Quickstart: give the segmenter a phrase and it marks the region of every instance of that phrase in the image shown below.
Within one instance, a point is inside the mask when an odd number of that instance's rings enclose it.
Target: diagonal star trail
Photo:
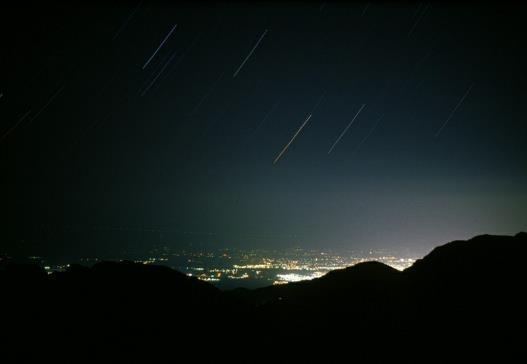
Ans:
[[[146,88],[141,92],[141,96],[144,96],[155,83],[157,80],[159,78],[166,68],[171,62],[175,56],[178,52],[176,51],[175,50],[168,60]]]
[[[423,17],[428,11],[429,10],[430,4],[428,3],[425,7],[424,9],[418,17],[416,21],[414,23],[412,27],[409,32],[408,31],[407,37],[410,37],[412,33],[413,33],[417,26],[420,22]]]
[[[454,114],[463,102],[471,90],[474,84],[471,84],[460,100],[455,107],[451,112],[448,117],[442,125],[438,130],[435,135],[435,137],[438,137],[442,131],[443,129],[448,123],[453,116]]]
[[[218,83],[223,77],[225,72],[222,72],[218,78],[214,81],[207,91],[196,105],[194,108],[187,116],[190,116],[197,112],[203,103],[207,100],[210,95],[214,90]]]
[[[146,62],[143,66],[142,69],[144,70],[155,56],[160,49],[161,49],[164,44],[175,30],[178,24],[175,24],[169,32],[165,37],[158,47]]]
[[[39,117],[41,113],[43,113],[46,109],[63,90],[65,86],[63,86],[57,91],[56,91],[44,105],[33,117],[31,117],[26,127],[33,123],[33,121]]]
[[[112,38],[112,41],[114,41],[126,27],[131,20],[132,20],[136,13],[142,5],[143,1],[141,0],[136,6],[132,12],[129,15],[123,24],[121,25]]]
[[[269,110],[261,121],[251,134],[251,135],[249,138],[249,139],[253,137],[257,132],[266,122],[270,116],[280,104],[281,102],[281,100],[277,100],[273,105],[270,110]]]
[[[315,113],[314,112],[318,107],[325,97],[326,93],[326,91],[324,90],[321,95],[318,99],[310,113],[311,114]]]
[[[322,93],[319,97],[317,101],[312,109],[309,113],[308,116],[304,122],[293,136],[291,139],[281,151],[272,164],[276,164],[287,150],[292,143],[302,130],[310,119],[315,111],[323,100],[325,98],[326,92],[324,89]],[[274,105],[278,106],[278,103]]]
[[[281,151],[278,155],[273,162],[273,165],[277,163],[285,152],[286,152],[289,147],[295,139],[305,126],[312,116],[312,114],[309,114],[305,121],[303,123],[290,140]]]
[[[346,127],[343,131],[335,141],[331,147],[328,151],[328,155],[332,152],[335,147],[346,133],[351,126],[354,122],[357,117],[366,105],[367,104],[362,104],[362,105],[351,121]]]
[[[246,57],[236,71],[234,72],[233,77],[234,78],[236,77],[247,61],[251,56],[258,46],[268,31],[268,29],[265,29],[265,30],[257,42]]]
[[[377,120],[374,125],[367,134],[359,143],[356,147],[354,151],[355,152],[357,152],[360,148],[373,133],[383,118],[384,116],[385,115],[381,115]]]
[[[31,112],[31,110],[29,110],[10,128],[0,137],[0,141],[4,140],[7,136],[13,132],[26,118]]]

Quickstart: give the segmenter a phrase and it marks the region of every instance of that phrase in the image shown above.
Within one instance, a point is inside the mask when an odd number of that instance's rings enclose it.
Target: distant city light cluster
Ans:
[[[103,260],[128,260],[143,264],[166,265],[195,278],[212,283],[220,287],[233,288],[241,286],[252,288],[275,284],[283,284],[318,278],[333,270],[345,268],[365,261],[379,261],[401,271],[413,264],[417,258],[384,251],[360,251],[340,252],[302,249],[276,250],[264,250],[224,249],[205,251],[173,250],[166,246],[153,249],[144,256],[127,252],[118,258],[79,258],[79,264],[93,264]],[[41,257],[29,257],[30,260],[38,262],[50,273],[66,269],[69,265],[61,264],[52,264]]]
[[[322,272],[318,271],[310,274],[286,273],[288,274],[277,274],[277,276],[278,280],[274,282],[277,282],[283,281],[286,282],[296,282],[304,280],[309,280],[323,276],[326,272]]]

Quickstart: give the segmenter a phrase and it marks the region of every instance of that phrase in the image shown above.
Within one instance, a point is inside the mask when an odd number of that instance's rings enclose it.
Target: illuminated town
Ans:
[[[320,277],[330,271],[347,267],[366,261],[378,261],[400,270],[407,268],[416,260],[416,256],[397,254],[381,250],[361,251],[355,251],[344,253],[328,251],[300,249],[280,250],[259,250],[223,249],[212,251],[172,250],[168,247],[154,248],[144,257],[127,253],[117,258],[103,258],[107,260],[129,260],[137,263],[161,265],[168,266],[186,274],[211,283],[221,288],[228,289],[239,287],[254,288],[312,279]],[[39,257],[28,257],[33,261],[42,265],[48,272],[64,270],[68,266],[61,264],[50,264],[46,259]],[[89,266],[104,259],[96,258],[80,258],[77,263]]]

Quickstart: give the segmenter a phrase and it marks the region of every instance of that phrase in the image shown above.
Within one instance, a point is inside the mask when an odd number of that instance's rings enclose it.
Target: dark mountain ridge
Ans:
[[[309,357],[312,352],[344,353],[352,346],[356,351],[377,345],[385,355],[393,347],[405,348],[412,345],[431,350],[438,342],[449,343],[441,352],[445,354],[468,338],[497,344],[503,334],[520,328],[525,319],[524,278],[524,264],[527,242],[527,233],[520,233],[514,236],[481,235],[466,241],[456,241],[440,246],[402,272],[378,262],[368,262],[332,272],[318,279],[252,290],[244,289],[222,291],[209,284],[166,267],[122,262],[102,262],[90,267],[72,265],[66,271],[49,274],[39,267],[26,265],[10,265],[0,272],[2,299],[0,306],[6,318],[3,328],[4,342],[35,348],[56,356],[56,344],[60,343],[62,350],[109,353],[125,359],[154,353],[157,358],[172,358],[163,348],[176,346],[178,355],[191,352],[198,359],[221,354],[228,347],[244,348],[252,351],[267,348],[262,357],[273,356],[276,343],[287,343],[288,358],[294,361]],[[210,351],[190,352],[190,345],[204,342]],[[300,342],[309,349],[298,349]],[[255,357],[242,357],[248,362]]]

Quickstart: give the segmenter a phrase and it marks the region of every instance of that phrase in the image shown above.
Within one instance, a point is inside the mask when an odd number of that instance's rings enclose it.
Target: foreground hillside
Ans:
[[[280,362],[301,361],[320,354],[329,357],[346,355],[350,358],[358,355],[374,359],[389,358],[396,353],[414,355],[417,349],[435,353],[434,358],[446,358],[460,348],[468,355],[504,347],[514,349],[518,336],[512,333],[522,329],[525,318],[524,279],[524,260],[526,256],[527,233],[520,233],[515,236],[479,236],[467,241],[455,241],[437,248],[402,273],[378,262],[364,263],[333,272],[314,280],[252,290],[240,289],[224,292],[211,285],[165,267],[125,263],[104,262],[91,267],[71,266],[67,271],[48,275],[40,267],[12,265],[0,273],[0,283],[2,288],[3,340],[4,349],[23,348],[19,353],[46,356],[99,360],[113,356],[125,361],[145,357],[177,361],[190,354],[197,361],[220,358],[246,362],[266,359]],[[421,362],[418,357],[411,357],[407,361]]]

